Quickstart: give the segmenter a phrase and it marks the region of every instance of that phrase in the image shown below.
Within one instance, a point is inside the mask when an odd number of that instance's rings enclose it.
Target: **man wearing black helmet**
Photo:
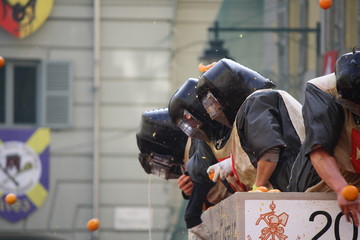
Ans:
[[[215,120],[231,128],[232,128],[237,113],[240,107],[248,96],[255,91],[261,89],[269,89],[277,87],[274,82],[255,71],[244,66],[232,60],[224,58],[219,61],[203,74],[200,78],[197,85],[197,91],[198,97],[211,119]]]
[[[206,173],[206,169],[212,164],[217,162],[211,151],[207,145],[202,143],[202,141],[188,138],[179,128],[172,124],[169,116],[168,109],[161,109],[144,112],[141,119],[140,127],[136,135],[138,148],[140,149],[139,160],[146,173],[159,176],[167,180],[179,178],[178,181],[179,187],[183,192],[184,198],[189,200],[186,210],[185,219],[187,227],[190,228],[197,226],[201,223],[201,215],[203,210],[203,206],[208,207],[213,205],[230,195],[225,186],[221,183],[214,183],[210,181]],[[186,164],[186,171],[184,167]]]
[[[209,166],[229,156],[229,145],[227,141],[230,135],[231,129],[216,121],[210,119],[197,97],[196,91],[196,87],[198,80],[194,78],[189,78],[174,94],[171,98],[168,106],[169,112],[172,122],[185,132],[190,138],[197,141],[198,145],[198,161],[192,164],[194,169],[201,169],[201,172],[199,171],[193,174],[189,171],[193,183],[210,181],[205,168],[199,168],[195,166]],[[203,239],[206,239],[206,226],[200,223],[201,221],[193,221],[190,219],[191,213],[186,220],[189,232]],[[235,191],[244,191],[243,186],[237,182],[234,176],[229,176],[222,181],[216,183],[227,187],[229,193],[233,193]],[[200,216],[199,212],[195,212],[199,217],[197,220],[199,220]],[[192,194],[196,193],[195,188]]]
[[[303,109],[303,113],[306,132],[306,139],[292,170],[290,183],[288,187],[288,191],[302,191],[313,192],[334,191],[337,195],[338,205],[349,221],[351,216],[355,225],[359,227],[359,222],[360,204],[358,199],[352,201],[346,200],[342,194],[343,188],[348,185],[354,185],[359,188],[360,186],[360,117],[360,51],[354,51],[343,55],[336,60],[335,73],[330,74],[310,80],[306,85],[305,100]]]
[[[136,135],[137,144],[140,151],[139,156],[139,161],[146,173],[156,175],[164,179],[176,179],[184,173],[184,156],[185,148],[188,138],[181,130],[171,123],[167,109],[157,109],[159,110],[148,111],[143,113],[142,116],[139,129]]]
[[[288,184],[291,168],[300,147],[303,136],[303,125],[301,120],[301,106],[297,101],[284,91],[270,89],[275,87],[274,83],[256,72],[229,59],[222,59],[209,70],[202,75],[197,86],[198,97],[211,118],[233,128],[232,134],[230,138],[231,146],[231,157],[209,168],[208,172],[214,172],[213,182],[226,177],[230,174],[234,173],[238,180],[246,186],[246,190],[251,190],[257,186],[265,186],[269,188],[277,188],[284,192]]]
[[[212,152],[218,161],[228,158],[230,154],[230,145],[228,141],[231,132],[231,128],[211,119],[210,118],[198,98],[196,91],[196,86],[199,80],[192,78],[190,78],[179,88],[171,98],[168,106],[170,118],[174,124],[184,131],[187,135],[193,139],[203,140],[210,147]],[[228,176],[226,180],[224,179],[224,184],[228,185],[229,190],[238,191],[244,191],[243,186],[237,182],[234,176]]]

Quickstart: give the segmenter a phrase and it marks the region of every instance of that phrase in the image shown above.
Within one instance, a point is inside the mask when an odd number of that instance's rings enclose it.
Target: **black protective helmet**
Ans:
[[[205,107],[211,118],[223,123],[224,124],[231,127],[235,119],[237,112],[244,101],[250,94],[258,89],[276,88],[275,83],[256,72],[230,59],[223,58],[201,76],[197,85],[197,92],[199,99]]]
[[[352,102],[356,104],[360,104],[360,51],[355,51],[345,54],[338,58],[336,62],[335,70],[336,80],[336,84],[337,90],[341,98]]]
[[[183,172],[183,167],[184,163],[183,161],[186,143],[188,138],[179,128],[172,123],[167,109],[160,109],[158,110],[148,111],[143,113],[142,116],[140,126],[136,135],[138,148],[140,149],[139,160],[146,173],[150,174],[151,173],[166,179],[177,179]]]
[[[217,129],[221,128],[221,124],[211,119],[202,105],[197,96],[196,90],[196,86],[199,80],[194,78],[189,78],[175,93],[171,98],[168,105],[169,113],[171,120],[175,124],[185,132],[187,136],[205,141],[213,140],[214,134],[218,131]]]

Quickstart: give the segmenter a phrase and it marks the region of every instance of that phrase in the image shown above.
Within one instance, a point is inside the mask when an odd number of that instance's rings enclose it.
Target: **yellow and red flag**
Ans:
[[[0,5],[0,26],[8,32],[14,36],[21,39],[26,37],[38,30],[40,26],[44,23],[49,16],[53,8],[54,0],[1,0]]]

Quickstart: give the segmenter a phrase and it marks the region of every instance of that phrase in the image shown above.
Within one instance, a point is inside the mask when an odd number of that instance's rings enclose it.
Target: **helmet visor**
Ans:
[[[206,110],[209,115],[211,119],[215,120],[227,126],[231,127],[231,126],[223,110],[224,109],[223,107],[216,98],[209,90],[206,95],[202,100],[202,104]]]
[[[200,129],[202,125],[202,123],[195,118],[195,117],[185,110],[184,113],[183,117],[178,120],[176,125],[189,137],[195,138],[198,139],[205,141],[209,141],[209,140],[206,134]]]
[[[142,159],[142,161],[147,162],[150,168],[150,172],[154,175],[161,177],[159,178],[168,179],[175,179],[179,177],[183,171],[183,167],[181,163],[175,162],[173,157],[169,155],[163,155],[156,153],[151,152],[153,153],[148,154],[140,153],[138,157]]]

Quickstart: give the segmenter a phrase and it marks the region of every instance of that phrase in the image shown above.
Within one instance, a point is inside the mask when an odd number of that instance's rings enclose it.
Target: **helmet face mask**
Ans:
[[[209,98],[209,91],[212,94],[221,107],[221,114],[218,108],[214,104],[214,109],[218,109],[217,111],[219,115],[214,114],[211,118],[231,128],[235,120],[236,115],[240,107],[246,98],[253,92],[259,89],[275,88],[276,86],[272,81],[253,70],[246,67],[232,60],[224,58],[219,61],[201,76],[197,85],[197,93],[200,100],[206,109],[204,104],[211,105],[206,103],[206,99],[204,103],[204,98]],[[214,111],[212,109],[208,109],[209,114]]]
[[[188,138],[179,128],[172,123],[167,109],[161,109],[159,110],[149,111],[142,114],[140,127],[136,135],[137,143],[140,152],[138,158],[139,161],[146,173],[155,175],[165,179],[176,179],[182,175],[184,162],[183,161],[186,143]]]
[[[187,136],[191,137],[205,141],[209,141],[209,139],[204,131],[201,130],[201,125],[202,127],[203,123],[197,119],[190,113],[186,110],[184,110],[183,117],[179,119],[178,120],[176,124]]]
[[[153,152],[149,153],[140,153],[139,156],[139,161],[147,164],[149,172],[146,173],[152,174],[164,179],[177,179],[183,172],[183,165],[177,162],[175,162],[173,156],[169,155],[163,155]]]
[[[211,119],[206,111],[203,106],[198,97],[196,90],[198,79],[190,78],[179,88],[171,98],[169,102],[168,108],[170,117],[173,123],[179,127],[187,136],[201,140],[205,141],[209,141],[213,140],[214,136],[222,125],[218,122]]]
[[[212,91],[208,91],[204,98],[202,98],[202,104],[206,110],[209,115],[211,119],[215,120],[229,127],[231,127],[231,125],[229,122],[229,121],[224,112],[224,108],[223,107],[219,102],[215,96],[210,92]]]

